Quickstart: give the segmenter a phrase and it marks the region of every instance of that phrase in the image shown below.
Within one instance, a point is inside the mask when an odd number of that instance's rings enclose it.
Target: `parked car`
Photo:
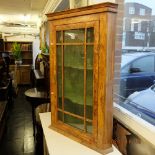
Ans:
[[[134,92],[144,90],[148,88],[152,85],[154,84],[155,76],[155,53],[151,52],[136,52],[138,53],[134,53],[128,54],[130,53],[124,54],[122,56],[121,71],[120,90],[120,95],[126,98],[127,97]]]
[[[136,109],[136,115],[137,113],[140,117],[144,117],[145,115],[145,119],[149,119],[149,123],[151,120],[155,125],[155,83],[154,85],[145,90],[139,92],[135,92],[132,94],[125,100],[124,105],[127,109],[130,105],[130,111],[134,112],[134,114]],[[152,120],[151,119],[152,117]]]

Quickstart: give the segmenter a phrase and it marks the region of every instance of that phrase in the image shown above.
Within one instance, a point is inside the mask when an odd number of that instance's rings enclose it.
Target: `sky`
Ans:
[[[152,8],[152,14],[155,15],[155,0],[125,0],[125,2],[134,2],[142,4],[148,7]]]

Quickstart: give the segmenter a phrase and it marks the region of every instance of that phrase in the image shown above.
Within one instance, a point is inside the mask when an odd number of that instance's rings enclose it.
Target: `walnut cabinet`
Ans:
[[[48,18],[50,31],[50,76],[51,98],[51,128],[85,145],[102,153],[111,150],[112,146],[112,124],[113,86],[114,61],[115,29],[115,21],[117,5],[112,3],[103,3],[96,5],[54,13],[47,14]]]
[[[14,77],[13,77],[15,81],[15,82],[17,85],[21,85],[30,84],[31,82],[30,76],[31,70],[31,66],[29,65],[17,65],[19,66],[14,65],[10,65],[10,71],[13,71],[14,73]]]

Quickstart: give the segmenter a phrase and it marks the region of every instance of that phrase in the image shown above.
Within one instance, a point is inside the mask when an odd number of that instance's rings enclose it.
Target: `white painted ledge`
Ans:
[[[101,155],[101,154],[79,143],[59,133],[58,133],[51,129],[49,129],[49,127],[51,123],[51,113],[49,112],[45,113],[40,113],[40,117],[43,130],[44,135],[46,142],[47,147],[49,155],[83,155]],[[113,152],[106,154],[109,155],[121,155],[121,154],[113,145]]]
[[[141,138],[145,139],[146,140],[154,146],[155,146],[155,126],[154,126],[141,118],[132,113],[126,109],[115,103],[114,104],[114,118],[115,118],[121,123],[134,133]]]

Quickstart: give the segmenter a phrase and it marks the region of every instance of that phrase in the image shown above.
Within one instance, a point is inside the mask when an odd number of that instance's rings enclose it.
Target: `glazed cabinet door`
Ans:
[[[56,37],[54,41],[55,45],[53,52],[52,52],[55,59],[53,59],[56,72],[55,72],[53,78],[51,74],[52,82],[55,86],[53,92],[52,100],[56,107],[52,111],[56,119],[53,119],[53,124],[63,127],[67,128],[69,132],[75,132],[76,134],[80,133],[81,134],[85,134],[88,140],[94,140],[97,131],[96,115],[95,115],[97,108],[96,103],[97,105],[97,94],[98,72],[98,37],[99,39],[98,32],[98,22],[90,22],[86,23],[74,24],[59,26],[55,27],[55,31]]]

